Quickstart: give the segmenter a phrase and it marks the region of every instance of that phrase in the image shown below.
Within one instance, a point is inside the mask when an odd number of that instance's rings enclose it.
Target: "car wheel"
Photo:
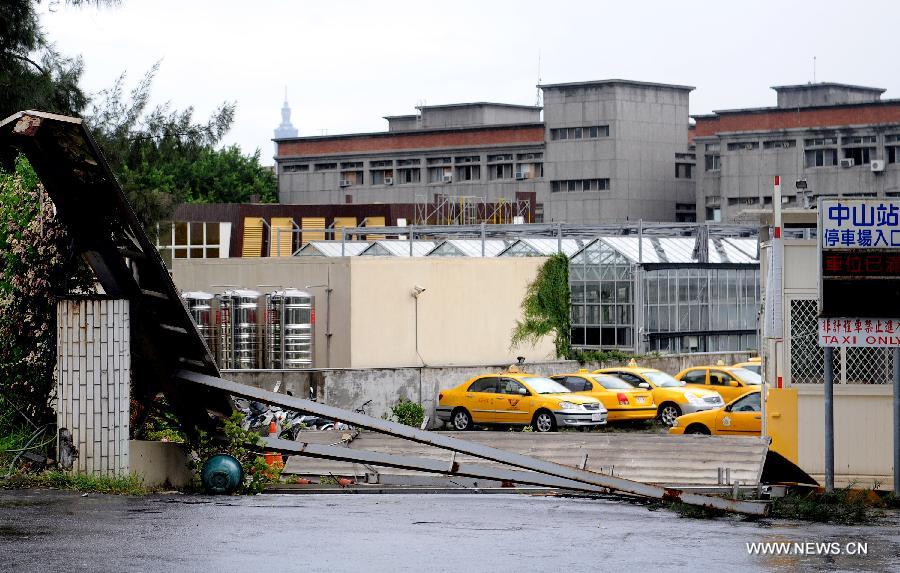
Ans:
[[[549,412],[543,409],[536,414],[532,425],[534,430],[541,433],[556,431],[556,421],[554,416]]]
[[[685,429],[685,434],[708,435],[712,434],[706,426],[699,424],[694,424]]]
[[[471,415],[464,409],[461,408],[454,411],[451,416],[451,423],[454,430],[463,431],[471,430],[474,425]]]
[[[676,420],[682,413],[679,407],[673,403],[665,403],[659,407],[658,419],[667,426],[672,427],[676,425]]]

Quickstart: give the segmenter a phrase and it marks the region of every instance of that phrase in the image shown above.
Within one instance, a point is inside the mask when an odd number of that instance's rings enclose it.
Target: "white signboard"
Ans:
[[[859,319],[819,318],[818,323],[818,341],[820,347],[863,347],[890,348],[900,347],[900,319]]]
[[[900,199],[879,199],[841,200],[821,200],[822,220],[821,245],[823,249],[883,249],[900,248]]]

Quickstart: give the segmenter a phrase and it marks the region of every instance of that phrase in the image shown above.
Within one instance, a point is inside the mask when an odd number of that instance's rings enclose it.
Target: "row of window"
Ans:
[[[610,178],[598,178],[600,179],[568,180],[551,181],[551,192],[568,192],[591,191],[604,191],[610,189]]]
[[[600,137],[609,137],[609,125],[603,125],[601,126],[576,127],[560,128],[553,128],[550,130],[551,140],[555,141],[560,140],[570,140],[593,139]]]
[[[364,170],[364,161],[347,161],[338,163],[336,162],[287,164],[281,167],[283,172],[303,172],[316,171],[349,170]],[[543,160],[543,152],[531,152],[529,153],[517,153],[491,154],[486,156],[487,163],[516,162],[538,162]],[[478,164],[482,163],[482,155],[469,155],[467,156],[449,156],[424,158],[427,166],[445,165]],[[370,160],[369,169],[389,168],[411,166],[420,166],[423,158],[405,158],[394,160]]]
[[[478,164],[461,165],[452,166],[432,166],[426,168],[427,183],[451,183],[455,181],[478,181],[482,179],[482,166]],[[490,164],[486,166],[487,180],[527,180],[543,177],[543,163],[511,164],[503,164]],[[371,185],[384,185],[420,183],[422,179],[422,168],[416,167],[407,167],[395,169],[378,169],[369,171],[369,181]],[[340,186],[347,187],[365,184],[364,171],[340,171]]]

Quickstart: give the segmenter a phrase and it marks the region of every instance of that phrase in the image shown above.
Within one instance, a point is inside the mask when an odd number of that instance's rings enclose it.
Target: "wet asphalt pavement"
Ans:
[[[216,497],[177,495],[127,497],[40,490],[0,491],[0,571],[328,571],[547,571],[756,571],[900,571],[900,521],[860,527],[815,525],[781,521],[746,522],[736,518],[694,521],[669,512],[613,501],[506,494],[486,495],[263,495],[252,497]],[[749,556],[745,544],[758,541],[868,542],[868,556]]]

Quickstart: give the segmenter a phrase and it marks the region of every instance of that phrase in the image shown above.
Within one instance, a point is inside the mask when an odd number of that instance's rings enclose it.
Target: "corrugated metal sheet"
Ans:
[[[287,256],[291,256],[293,251],[292,244],[293,246],[293,219],[289,217],[273,217],[270,222],[269,257]]]
[[[719,468],[728,468],[731,481],[739,480],[744,485],[758,484],[768,447],[762,439],[747,437],[685,436],[646,434],[620,434],[596,432],[577,434],[565,433],[543,434],[512,432],[448,432],[451,436],[573,467],[581,466],[587,453],[587,470],[606,473],[613,472],[615,476],[646,483],[673,485],[718,486]],[[350,444],[350,448],[435,459],[449,459],[451,453],[433,447],[371,432],[364,432]],[[285,472],[312,475],[345,475],[364,472],[364,468],[345,463],[295,458],[289,459]],[[302,441],[340,442],[340,435],[328,432],[302,432]],[[459,454],[456,461],[503,466],[494,462]],[[384,469],[385,474],[412,474],[416,472],[395,469]]]
[[[341,241],[315,241],[308,243],[297,252],[295,256],[311,256],[334,257],[341,257],[342,248]],[[372,243],[365,241],[344,241],[344,256],[357,256]]]
[[[244,220],[244,227],[242,251],[241,257],[262,257],[263,219],[259,217],[246,217]]]

